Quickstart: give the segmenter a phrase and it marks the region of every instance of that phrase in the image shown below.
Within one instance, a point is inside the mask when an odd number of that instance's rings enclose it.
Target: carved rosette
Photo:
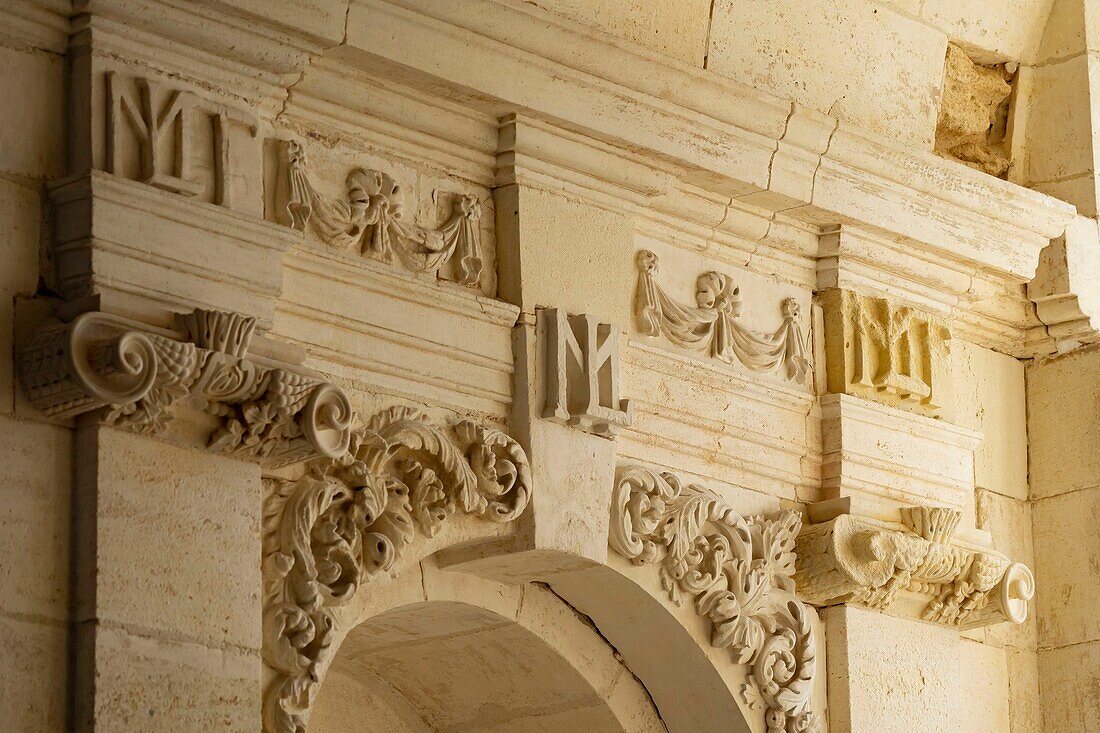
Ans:
[[[529,466],[525,453],[515,441],[497,429],[463,421],[446,430],[435,426],[414,409],[392,408],[378,414],[352,436],[350,455],[344,460],[315,462],[300,481],[269,481],[272,492],[264,511],[264,660],[277,674],[265,693],[264,724],[266,733],[303,733],[315,692],[334,651],[338,609],[348,604],[371,575],[388,570],[417,532],[430,536],[455,512],[480,516],[495,522],[510,522],[526,510],[531,490]]]
[[[20,353],[19,370],[28,400],[49,417],[68,418],[104,408],[104,423],[150,435],[161,433],[172,420],[177,405],[185,404],[213,415],[218,422],[207,443],[215,451],[250,458],[268,466],[279,466],[319,456],[335,458],[346,454],[351,432],[352,409],[342,390],[295,365],[281,364],[248,355],[256,321],[238,314],[198,309],[179,318],[179,331],[161,330],[99,311],[82,314],[69,323],[46,329],[29,340]]]
[[[474,195],[466,194],[457,197],[450,218],[437,229],[422,227],[405,220],[402,188],[387,172],[363,168],[353,168],[346,177],[344,198],[331,199],[318,193],[306,174],[306,155],[298,142],[289,140],[284,151],[287,178],[284,207],[291,226],[302,231],[309,225],[328,247],[354,251],[364,256],[388,262],[396,256],[407,269],[416,272],[435,272],[454,259],[459,283],[476,287],[480,280],[484,266],[478,224],[481,214],[481,204]]]
[[[749,665],[749,679],[741,692],[752,709],[764,709],[768,733],[806,733],[819,730],[820,717],[809,710],[817,650],[806,608],[794,594],[795,540],[802,520],[796,512],[784,511],[775,519],[740,516],[713,492],[695,485],[683,486],[675,476],[630,464],[618,469],[612,504],[610,546],[639,565],[657,564],[664,589],[678,605],[689,598],[698,613],[711,622],[711,644],[718,648],[729,648],[736,662]]]
[[[893,608],[902,591],[925,599],[920,617],[929,622],[969,629],[1006,621],[1022,623],[1027,617],[1027,603],[1035,593],[1034,576],[1028,568],[992,551],[979,551],[950,543],[959,519],[959,512],[943,508],[913,507],[902,510],[905,532],[845,514],[829,521],[805,527],[797,539],[798,565],[796,576],[800,596],[816,606],[850,603],[883,610]]]

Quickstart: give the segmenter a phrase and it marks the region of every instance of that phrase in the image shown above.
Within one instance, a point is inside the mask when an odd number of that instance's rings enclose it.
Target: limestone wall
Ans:
[[[1092,0],[1005,2],[624,2],[364,0],[318,1],[87,4],[20,0],[0,20],[4,105],[0,110],[0,450],[4,467],[1,730],[342,730],[350,721],[406,731],[999,731],[1096,730],[1095,515],[1093,379],[1100,299],[1089,74]]]

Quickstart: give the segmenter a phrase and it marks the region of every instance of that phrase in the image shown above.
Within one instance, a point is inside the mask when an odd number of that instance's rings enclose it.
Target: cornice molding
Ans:
[[[352,408],[342,390],[300,365],[250,352],[256,324],[254,318],[218,311],[198,309],[177,317],[177,330],[162,329],[101,312],[82,313],[70,322],[41,329],[20,348],[18,363],[20,377],[31,405],[51,419],[66,419],[104,408],[104,423],[152,436],[162,433],[185,404],[214,418],[214,427],[206,432],[207,449],[276,467],[317,457],[337,458],[346,454],[351,434]]]
[[[909,507],[901,511],[904,530],[844,513],[826,522],[804,526],[797,540],[797,571],[794,576],[800,597],[817,607],[848,603],[905,615],[911,608],[922,621],[966,629],[1010,621],[1018,624],[1027,619],[1027,603],[1034,596],[1035,580],[1030,569],[995,552],[965,546],[952,540],[962,513],[944,507]],[[899,600],[905,593],[919,599],[916,607]]]
[[[729,649],[736,663],[749,665],[748,680],[740,692],[751,709],[763,709],[768,733],[810,733],[819,729],[821,716],[809,710],[816,659],[816,644],[805,606],[794,596],[795,539],[802,521],[795,511],[783,511],[775,520],[758,516],[742,518],[716,494],[700,486],[682,484],[676,476],[635,465],[618,466],[612,502],[609,542],[613,549],[637,565],[657,565],[663,587],[677,606],[690,600],[699,615],[710,621],[712,646]]]
[[[525,451],[514,440],[497,429],[463,420],[448,428],[438,427],[412,408],[394,407],[380,412],[352,433],[350,453],[341,460],[317,460],[298,481],[270,480],[263,514],[264,660],[276,672],[264,695],[264,733],[297,733],[305,729],[313,699],[336,650],[339,609],[348,606],[371,577],[390,570],[416,535],[433,536],[447,519],[458,513],[479,516],[497,523],[511,522],[524,512],[531,497],[531,474]]]

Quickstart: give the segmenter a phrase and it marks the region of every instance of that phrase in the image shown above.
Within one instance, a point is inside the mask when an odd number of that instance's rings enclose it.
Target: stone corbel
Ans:
[[[961,516],[958,511],[935,507],[913,507],[902,510],[904,531],[848,514],[804,527],[797,540],[797,570],[794,577],[800,597],[817,607],[849,603],[905,615],[907,608],[913,608],[922,620],[967,629],[1005,622],[1022,623],[1027,617],[1027,603],[1034,595],[1035,580],[1030,569],[995,552],[969,548],[951,542]],[[917,605],[901,601],[903,596],[917,600]]]
[[[352,407],[342,390],[301,366],[250,352],[256,319],[233,313],[200,309],[177,317],[177,330],[160,329],[110,314],[88,311],[70,322],[43,329],[28,340],[19,353],[18,368],[30,404],[50,418],[65,419],[104,408],[104,423],[150,435],[161,433],[184,405],[206,413],[216,421],[207,438],[207,447],[216,452],[243,457],[272,468],[316,457],[336,458],[346,454],[351,436]]]
[[[683,484],[673,475],[634,465],[619,466],[611,506],[610,547],[637,565],[657,565],[663,586],[675,604],[690,600],[698,614],[710,620],[712,646],[729,649],[736,663],[749,665],[748,681],[742,688],[743,699],[752,709],[764,709],[768,733],[809,733],[820,728],[820,717],[809,709],[817,649],[806,609],[794,593],[795,541],[802,520],[795,511],[783,511],[776,519],[740,516],[718,496],[704,487]]]
[[[531,497],[530,467],[523,447],[497,429],[463,420],[448,428],[435,425],[417,411],[396,406],[379,413],[352,434],[350,454],[340,461],[318,459],[310,464],[304,477],[296,481],[270,480],[263,514],[264,660],[274,672],[264,697],[264,733],[300,733],[305,730],[314,697],[349,622],[341,615],[371,577],[390,570],[415,535],[433,536],[447,519],[457,513],[479,516],[497,523],[513,521],[523,513]]]

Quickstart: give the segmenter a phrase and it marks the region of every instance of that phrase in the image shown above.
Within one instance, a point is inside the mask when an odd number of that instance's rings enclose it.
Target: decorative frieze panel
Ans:
[[[603,435],[614,435],[620,427],[629,426],[631,419],[629,400],[619,399],[619,369],[618,332],[612,325],[600,323],[595,316],[586,314],[570,316],[560,309],[541,309],[537,316],[545,345],[545,405],[542,417],[578,427],[587,432]]]
[[[334,652],[338,610],[351,602],[364,584],[376,573],[388,571],[418,532],[431,537],[450,516],[459,513],[481,516],[493,522],[509,522],[523,513],[531,496],[530,470],[525,452],[515,441],[497,429],[462,420],[450,428],[437,427],[414,409],[395,407],[379,413],[353,432],[349,456],[339,460],[317,460],[299,481],[269,481],[270,493],[264,508],[263,564],[264,584],[264,660],[277,674],[264,695],[264,730],[268,733],[299,733],[305,730],[310,706]]]
[[[708,488],[683,484],[673,475],[634,465],[619,466],[612,502],[609,545],[637,565],[657,564],[663,586],[675,604],[690,600],[698,613],[710,621],[712,646],[730,649],[735,662],[750,665],[749,680],[741,690],[745,700],[754,709],[764,708],[768,733],[788,733],[818,731],[821,718],[809,710],[817,650],[806,608],[794,594],[795,541],[802,520],[795,511],[783,511],[776,520],[758,516],[743,518]]]
[[[775,332],[767,333],[751,330],[740,322],[742,299],[740,291],[729,276],[713,271],[707,271],[697,277],[695,306],[678,304],[665,293],[656,280],[658,269],[658,257],[650,250],[640,250],[637,256],[637,264],[640,272],[635,307],[639,331],[646,336],[664,336],[681,348],[707,352],[709,356],[730,363],[736,360],[749,369],[760,372],[780,372],[789,380],[804,383],[812,371],[811,350],[800,321],[800,307],[793,298],[785,298],[780,305],[782,324]]]
[[[902,511],[904,531],[847,514],[803,528],[797,542],[797,571],[794,578],[801,598],[820,606],[848,603],[903,613],[901,595],[908,594],[919,599],[919,617],[926,621],[966,629],[1008,621],[1021,624],[1027,617],[1027,602],[1034,596],[1035,582],[1030,569],[995,552],[977,550],[951,543],[961,513],[944,508],[912,507]]]
[[[126,79],[113,70],[105,74],[107,101],[106,116],[105,167],[108,172],[186,196],[199,196],[208,186],[196,168],[196,161],[207,161],[212,173],[213,185],[208,197],[215,204],[232,208],[232,188],[230,182],[235,154],[232,141],[237,129],[253,139],[259,134],[258,119],[253,113],[214,102],[167,83],[144,78]]]
[[[208,434],[208,447],[217,452],[245,457],[272,467],[320,456],[336,458],[346,453],[350,438],[352,409],[343,391],[302,367],[249,353],[256,320],[238,314],[198,309],[177,319],[178,331],[155,329],[138,322],[98,312],[84,313],[69,323],[43,330],[26,343],[19,354],[19,373],[31,404],[49,417],[68,418],[105,407],[105,423],[151,435],[164,431],[178,407],[186,405],[211,415],[216,425]]]
[[[388,262],[396,257],[409,271],[434,273],[450,261],[454,261],[458,282],[468,286],[478,286],[484,266],[478,223],[481,215],[481,204],[473,194],[458,195],[449,219],[435,229],[420,226],[406,219],[404,207],[404,191],[387,172],[358,167],[351,170],[345,180],[345,192],[342,198],[329,198],[317,192],[306,174],[306,153],[296,141],[285,144],[286,187],[281,204],[295,229],[304,230],[308,225],[328,247]]]
[[[886,299],[862,295],[842,289],[829,289],[817,295],[824,312],[825,339],[829,392],[851,394],[930,416],[938,412],[941,399],[934,375],[946,352],[946,342],[951,336],[940,319],[910,307],[897,305]]]

